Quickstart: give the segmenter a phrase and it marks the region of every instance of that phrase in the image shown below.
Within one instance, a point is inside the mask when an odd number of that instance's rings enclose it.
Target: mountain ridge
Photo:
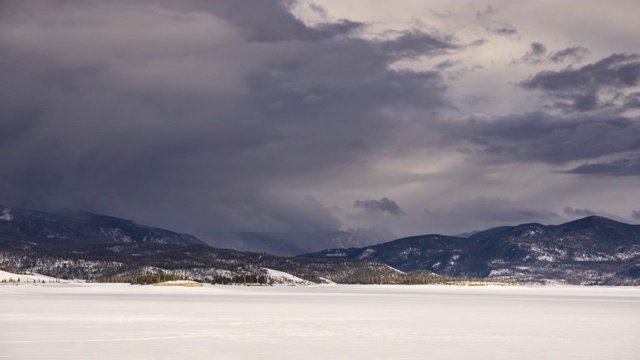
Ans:
[[[50,250],[58,250],[90,248],[128,243],[149,243],[183,245],[205,245],[204,242],[189,234],[183,234],[160,228],[138,224],[134,221],[115,217],[76,210],[62,210],[56,213],[34,210],[0,206],[3,215],[0,219],[0,237],[8,239],[30,241]]]
[[[534,223],[488,229],[466,238],[433,234],[414,236],[362,248],[340,249],[328,249],[320,252],[301,255],[305,257],[319,258],[326,257],[379,261],[403,271],[425,270],[448,276],[487,278],[504,278],[525,283],[549,283],[623,285],[640,285],[640,229],[640,225],[627,224],[599,216],[591,216],[557,225],[545,225]]]
[[[442,282],[450,280],[425,271],[406,274],[381,263],[343,259],[311,259],[287,257],[211,247],[194,236],[137,224],[135,221],[80,211],[54,213],[16,208],[0,207],[0,269],[16,273],[38,273],[59,278],[113,281],[121,281],[154,275],[171,274],[204,282],[232,283],[249,279],[268,278],[276,282],[282,281],[269,274],[269,269],[285,272],[312,282],[361,283],[382,283],[389,284]]]
[[[329,249],[292,258],[263,253],[253,253],[212,247],[194,236],[138,224],[134,221],[81,211],[69,210],[53,213],[0,206],[0,265],[52,274],[85,278],[145,272],[150,268],[186,269],[202,278],[232,273],[237,275],[258,271],[261,266],[291,273],[308,280],[324,278],[346,282],[358,281],[368,283],[380,281],[402,283],[395,271],[414,273],[411,278],[419,283],[433,274],[452,278],[501,279],[526,283],[548,283],[622,285],[640,285],[640,225],[632,225],[601,217],[591,216],[557,225],[533,223],[492,228],[475,233],[467,238],[434,234],[412,236],[369,246]],[[256,237],[255,241],[269,237]]]

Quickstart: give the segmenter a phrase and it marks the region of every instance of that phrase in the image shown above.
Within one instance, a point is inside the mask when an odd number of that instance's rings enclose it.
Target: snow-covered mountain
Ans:
[[[556,226],[546,226],[535,223],[495,228],[479,232],[467,238],[436,235],[414,236],[368,247],[345,249],[332,249],[305,255],[312,258],[333,258],[356,259],[382,262],[403,271],[428,270],[442,275],[483,278],[503,278],[530,283],[612,284],[640,285],[640,225],[625,224],[602,217],[592,216]]]

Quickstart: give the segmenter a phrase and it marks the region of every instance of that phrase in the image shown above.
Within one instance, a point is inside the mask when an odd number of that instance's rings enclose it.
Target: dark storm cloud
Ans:
[[[621,154],[627,152],[640,152],[640,121],[620,116],[560,116],[542,112],[533,112],[501,117],[489,120],[470,120],[464,123],[446,124],[444,131],[449,133],[450,141],[456,142],[462,151],[484,154],[489,161],[498,162],[540,162],[559,165],[570,161],[594,159],[602,156]]]
[[[597,215],[597,212],[590,209],[585,208],[581,209],[577,208],[573,208],[568,206],[564,208],[563,212],[568,215],[574,217],[582,217],[593,216]]]
[[[475,160],[491,164],[504,164],[517,162],[532,163],[544,163],[556,166],[561,166],[571,162],[583,162],[571,170],[561,172],[584,176],[640,176],[640,119],[610,114],[575,115],[569,116],[540,112],[532,112],[487,119],[471,119],[464,122],[453,122],[442,125],[443,140],[456,146],[460,152],[476,155]],[[605,163],[601,158],[609,158]]]
[[[483,197],[480,197],[461,202],[454,205],[449,208],[439,209],[426,209],[425,213],[428,219],[435,221],[446,223],[458,223],[463,222],[472,230],[484,224],[491,223],[498,225],[513,224],[519,224],[523,222],[527,222],[538,221],[546,223],[558,218],[558,215],[553,212],[529,208],[504,199]]]
[[[577,69],[568,69],[557,71],[543,71],[526,80],[521,82],[520,85],[528,89],[539,89],[547,91],[557,92],[569,90],[589,90],[593,91],[605,87],[629,87],[638,85],[640,78],[640,55],[636,54],[614,54],[595,63],[587,65]]]
[[[285,211],[279,212],[285,217],[278,219],[282,224],[303,224],[299,228],[295,228],[295,225],[293,230],[305,231],[314,232],[312,231],[331,230],[339,230],[342,224],[339,219],[334,216],[329,209],[324,206],[318,199],[310,195],[305,195],[303,201],[302,206],[298,208],[299,213],[294,213]],[[309,223],[311,223],[316,227],[309,227]],[[285,201],[282,206],[288,206]],[[314,222],[310,222],[311,218]]]
[[[608,162],[584,164],[566,172],[571,174],[586,175],[615,176],[640,176],[640,158],[623,158]]]
[[[374,213],[383,213],[385,212],[394,215],[402,215],[406,214],[405,212],[396,202],[385,197],[384,197],[379,200],[356,200],[353,205],[354,207],[363,209],[365,212]]]
[[[624,99],[624,107],[628,109],[640,109],[640,92],[636,92],[626,96]]]
[[[288,3],[268,1],[165,2],[164,3],[88,2],[50,6],[46,3],[14,2],[0,19],[1,82],[0,113],[0,202],[23,207],[69,207],[130,217],[144,222],[207,235],[214,231],[311,231],[340,228],[341,224],[319,200],[302,192],[289,191],[290,187],[318,183],[357,164],[364,163],[384,149],[398,147],[395,140],[409,130],[388,111],[392,109],[416,109],[428,115],[449,106],[443,94],[446,89],[438,72],[391,71],[388,65],[402,58],[438,54],[458,47],[450,38],[414,30],[396,34],[395,38],[369,40],[347,36],[365,26],[346,20],[309,27],[288,12]]]
[[[588,111],[612,105],[599,103],[598,92],[605,90],[620,90],[637,86],[640,82],[640,54],[614,54],[597,62],[576,69],[570,68],[558,71],[543,71],[518,84],[526,89],[541,90],[551,98],[558,100],[555,106],[568,111]]]
[[[333,21],[319,7],[310,6],[324,20],[308,26],[288,10],[296,5],[289,1],[132,1],[33,2],[21,1],[3,3],[0,22],[0,204],[28,207],[69,207],[133,218],[141,222],[195,233],[205,238],[210,234],[228,232],[309,232],[340,229],[347,221],[409,227],[418,215],[394,216],[405,212],[392,199],[360,200],[352,220],[335,208],[336,200],[346,190],[361,189],[346,205],[400,183],[424,183],[447,173],[448,161],[433,165],[429,155],[423,165],[437,169],[434,174],[415,173],[401,168],[404,161],[417,162],[422,153],[445,157],[457,149],[468,154],[470,169],[496,164],[524,162],[576,167],[574,173],[592,177],[593,173],[578,166],[640,157],[640,121],[615,111],[597,112],[607,100],[602,91],[620,88],[632,94],[621,94],[617,101],[633,112],[639,102],[633,78],[637,55],[619,55],[582,67],[536,74],[521,84],[521,88],[539,91],[581,113],[528,112],[466,121],[457,118],[444,121],[445,114],[470,112],[465,103],[456,104],[456,91],[447,94],[448,80],[489,64],[485,62],[466,69],[460,55],[489,40],[460,44],[453,35],[433,30],[410,29],[381,32],[378,37],[363,35],[370,25],[345,19]],[[553,219],[554,214],[500,200],[484,199],[433,210],[432,225],[459,226],[461,220],[485,228],[479,221],[524,221]],[[513,36],[519,32],[489,7],[478,14],[478,28]],[[582,52],[578,47],[543,54],[546,63],[577,61]],[[437,64],[432,71],[398,70],[400,60],[434,57],[424,64]],[[425,207],[402,198],[404,209]],[[456,213],[457,224],[445,216]],[[482,96],[493,91],[484,85]]]
[[[599,98],[597,93],[585,93],[579,94],[574,96],[573,103],[573,107],[578,111],[588,111],[593,110],[597,108],[599,103]]]
[[[303,41],[314,41],[333,38],[340,35],[344,35],[363,28],[364,24],[343,19],[330,23],[323,23],[315,27],[308,27],[291,13],[288,8],[294,1],[284,1],[268,0],[264,1],[246,0],[238,0],[230,1],[218,0],[216,1],[194,1],[167,3],[166,6],[176,7],[180,10],[194,10],[213,14],[232,23],[241,29],[247,40],[261,42],[274,42],[298,40]],[[322,10],[316,7],[317,12]]]
[[[458,145],[460,151],[480,155],[483,161],[490,163],[507,163],[518,162],[545,163],[558,166],[577,161],[584,163],[564,173],[586,176],[640,176],[640,119],[614,115],[598,114],[587,116],[563,116],[540,112],[534,112],[496,118],[488,120],[471,120],[462,124],[448,124],[446,132],[451,132],[450,139]],[[599,160],[604,157],[614,159],[606,162]]]

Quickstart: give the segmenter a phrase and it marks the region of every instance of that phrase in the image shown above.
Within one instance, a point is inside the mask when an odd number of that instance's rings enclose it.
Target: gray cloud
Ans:
[[[579,94],[575,96],[573,103],[575,110],[580,111],[588,111],[593,110],[597,108],[599,103],[599,98],[597,93],[582,93],[584,94]]]
[[[552,222],[558,219],[558,215],[553,212],[525,207],[505,199],[484,197],[478,197],[472,199],[460,202],[447,208],[429,209],[425,209],[425,214],[429,221],[434,222],[441,223],[445,226],[456,223],[462,222],[471,230],[480,228],[489,224],[493,226],[509,224],[517,224],[536,221],[547,223]]]
[[[245,38],[250,41],[262,42],[303,41],[315,41],[332,38],[362,29],[365,24],[344,19],[333,22],[322,23],[314,27],[307,26],[293,15],[288,9],[293,1],[254,1],[250,0],[226,1],[214,0],[216,1],[189,1],[173,4],[169,2],[165,5],[182,11],[188,9],[212,14],[233,24],[242,31]],[[316,11],[322,11],[319,7],[315,6]]]
[[[490,5],[485,8],[476,12],[476,17],[479,21],[480,20],[491,17],[492,16],[496,13],[496,10]]]
[[[547,71],[541,72],[526,80],[521,82],[520,85],[528,89],[539,89],[547,91],[582,90],[595,90],[605,87],[628,87],[638,85],[640,78],[640,55],[636,54],[614,54],[595,63],[587,65],[577,69],[567,69],[559,71]]]
[[[578,62],[582,61],[588,52],[587,48],[580,46],[575,46],[573,47],[569,47],[551,54],[549,56],[549,60],[556,62],[563,62],[568,59]]]
[[[574,217],[584,217],[597,215],[597,212],[590,209],[585,208],[581,209],[577,208],[573,208],[568,206],[564,208],[563,212],[568,215]]]
[[[528,63],[537,64],[542,62],[546,60],[547,49],[544,44],[537,42],[533,42],[530,49],[523,57],[522,60]]]
[[[353,205],[354,207],[363,209],[365,212],[374,213],[383,213],[385,212],[394,215],[402,215],[406,214],[405,212],[396,202],[385,197],[384,197],[379,200],[356,200]]]
[[[636,87],[640,82],[640,54],[614,54],[597,62],[576,69],[570,68],[558,71],[543,71],[519,83],[522,88],[534,90],[541,90],[556,101],[555,106],[568,111],[588,111],[608,106],[612,104],[601,104],[598,100],[600,91],[613,89],[618,91],[622,89]]]
[[[640,158],[622,158],[609,162],[593,163],[581,165],[566,172],[571,174],[586,175],[617,176],[640,176]]]
[[[502,22],[490,27],[487,27],[487,31],[496,34],[508,36],[513,36],[518,35],[518,31],[516,27],[511,24],[507,22]]]
[[[447,69],[452,67],[461,62],[459,61],[450,60],[446,60],[442,62],[437,64],[435,67],[438,69]]]
[[[357,31],[362,30],[365,26],[365,24],[358,22],[354,22],[346,19],[342,19],[337,22],[333,23],[324,23],[317,26],[313,29],[317,32],[324,38],[332,38],[337,36],[350,34]]]
[[[490,33],[506,36],[514,36],[518,35],[518,31],[516,27],[509,22],[505,21],[494,20],[498,12],[495,8],[489,5],[483,9],[476,12],[476,18],[480,23],[485,24],[485,29]]]
[[[450,36],[446,36],[434,34],[428,34],[420,30],[415,29],[399,32],[399,35],[390,40],[386,40],[380,41],[380,46],[383,52],[395,55],[398,59],[403,58],[414,58],[425,55],[432,55],[441,54],[447,51],[459,48]]]
[[[588,51],[586,48],[579,46],[569,47],[556,52],[548,52],[547,47],[543,44],[539,42],[532,42],[530,49],[519,61],[514,60],[513,63],[519,63],[519,62],[531,64],[539,64],[548,62],[559,63],[569,60],[575,62],[579,62],[583,60]]]
[[[640,210],[638,211],[632,211],[632,215],[631,213],[632,218],[637,219],[635,220],[640,220]]]
[[[614,155],[629,152],[640,152],[640,121],[619,116],[560,116],[542,112],[533,112],[522,114],[505,116],[486,121],[472,119],[465,123],[448,124],[444,125],[450,140],[456,143],[461,151],[482,154],[490,161],[501,162],[523,161],[521,162],[540,162],[552,164],[563,164],[570,161],[594,159],[606,155]]]
[[[640,107],[640,92],[636,92],[626,96],[624,99],[624,107],[628,109],[639,109]]]

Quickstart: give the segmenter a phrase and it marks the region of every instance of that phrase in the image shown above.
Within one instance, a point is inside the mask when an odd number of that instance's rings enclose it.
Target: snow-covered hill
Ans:
[[[38,274],[28,274],[30,275],[22,274],[16,274],[0,270],[0,283],[43,283],[60,282],[61,280],[57,278],[52,277]]]

